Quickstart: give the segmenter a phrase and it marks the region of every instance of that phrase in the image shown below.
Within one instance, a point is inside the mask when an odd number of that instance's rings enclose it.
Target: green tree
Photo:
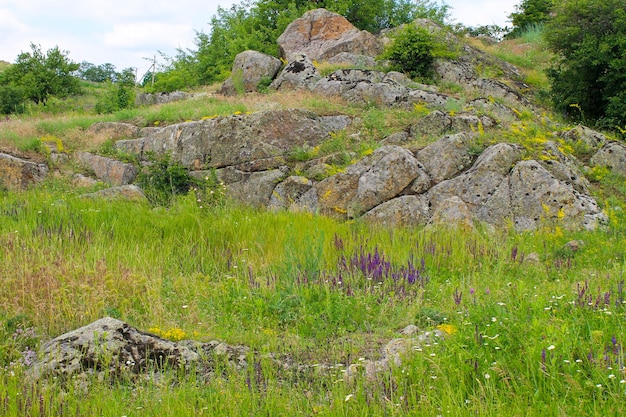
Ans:
[[[227,78],[235,56],[244,50],[251,49],[275,56],[280,55],[276,40],[290,23],[309,9],[324,8],[342,15],[360,29],[376,32],[410,22],[419,17],[425,17],[440,23],[448,16],[448,6],[429,0],[373,0],[366,2],[358,0],[245,0],[228,8],[219,8],[217,13],[210,21],[211,33],[198,33],[196,37],[196,50],[179,51],[176,57],[162,74],[158,74],[156,89],[189,87],[198,84],[206,84]]]
[[[594,122],[600,126],[613,128],[626,124],[626,5],[623,0],[556,0],[555,5],[555,16],[545,27],[544,35],[549,47],[556,55],[556,61],[548,72],[551,85],[551,94],[555,107],[575,120]]]
[[[80,65],[78,72],[81,79],[88,81],[95,82],[103,82],[107,81],[115,82],[117,78],[120,74],[116,73],[116,67],[112,64],[108,63],[97,65],[84,61]]]
[[[20,88],[10,84],[2,85],[2,82],[0,82],[0,114],[4,114],[19,113],[23,112],[24,108],[23,104],[25,100],[23,92]]]
[[[523,0],[520,4],[515,7],[516,11],[512,13],[508,16],[512,23],[514,29],[506,36],[509,38],[513,38],[521,36],[521,34],[529,28],[535,25],[544,25],[550,18],[550,14],[554,6],[554,0]]]
[[[79,65],[69,60],[66,53],[55,47],[43,53],[40,46],[31,43],[31,52],[23,52],[18,55],[16,62],[3,72],[3,82],[14,86],[22,90],[26,98],[38,104],[41,103],[45,105],[50,96],[63,98],[80,92],[79,80],[73,74],[79,69]]]

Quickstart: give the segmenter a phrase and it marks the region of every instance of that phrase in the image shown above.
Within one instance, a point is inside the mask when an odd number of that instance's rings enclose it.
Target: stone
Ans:
[[[237,170],[233,168],[225,168],[217,171],[218,179],[226,184],[226,195],[236,200],[250,205],[254,207],[266,207],[270,204],[270,199],[276,186],[284,177],[286,173],[286,169],[278,169],[251,173]]]
[[[288,208],[305,193],[313,187],[314,182],[302,176],[290,176],[276,186],[273,191],[269,202],[268,207],[275,210]]]
[[[363,215],[363,220],[369,223],[378,224],[386,227],[403,226],[422,226],[427,224],[430,218],[430,212],[429,201],[427,197],[423,195],[418,196],[412,195],[406,195],[392,199],[377,206]]]
[[[446,199],[442,199],[436,204],[434,204],[432,209],[433,213],[428,224],[435,225],[459,226],[471,229],[474,227],[472,214],[467,204],[462,199],[457,196],[452,196]]]
[[[276,157],[286,157],[293,148],[307,146],[315,147],[329,136],[331,132],[343,129],[352,122],[348,116],[319,116],[311,111],[299,109],[287,109],[283,110],[269,110],[248,114],[235,115],[172,125],[155,132],[152,136],[131,141],[120,141],[115,143],[117,149],[136,154],[143,160],[149,151],[159,155],[169,153],[174,161],[179,162],[185,167],[192,170],[202,170],[232,166],[238,166],[260,160],[272,160]]]
[[[590,159],[593,166],[608,167],[612,171],[626,177],[626,146],[617,142],[608,142]]]
[[[81,195],[82,198],[114,200],[124,200],[146,202],[148,201],[142,190],[137,185],[123,185],[121,186],[112,187],[95,192]]]
[[[88,325],[62,335],[44,344],[40,350],[39,357],[32,370],[32,374],[36,379],[44,377],[68,377],[85,373],[99,373],[115,376],[126,370],[132,373],[147,372],[151,368],[159,368],[168,367],[172,369],[186,368],[199,361],[199,354],[174,342],[167,341],[151,334],[142,332],[117,319],[106,317]]]
[[[323,61],[344,52],[375,57],[382,52],[382,44],[376,37],[368,32],[359,30],[341,15],[322,9],[306,11],[302,17],[291,22],[277,40],[282,57],[289,61],[293,60],[294,56],[305,53],[311,60]]]
[[[93,124],[89,127],[89,131],[95,133],[104,133],[112,139],[127,138],[137,138],[140,132],[140,128],[134,125],[129,123],[119,122],[98,122]]]
[[[565,184],[557,179],[539,163],[533,160],[519,162],[511,172],[510,187],[511,208],[515,228],[520,231],[537,229],[544,222],[559,222],[565,227],[580,225],[585,216],[592,216],[602,213],[597,204],[590,196],[584,195],[578,192],[570,185]]]
[[[350,166],[343,172],[325,179],[318,183],[295,203],[314,211],[318,210],[323,214],[343,218],[347,217],[352,218],[357,217],[397,195],[409,185],[414,180],[418,166],[418,162],[410,152],[400,147],[394,146],[383,146],[358,162]]]
[[[76,155],[78,162],[86,168],[94,172],[95,176],[99,179],[111,185],[116,186],[124,185],[132,183],[135,179],[138,173],[137,168],[132,164],[119,161],[111,158],[95,155],[88,152],[78,152]]]
[[[94,186],[98,184],[98,181],[92,178],[91,178],[78,173],[73,176],[73,180],[72,182],[74,186],[83,188],[90,187]]]
[[[312,89],[314,93],[326,96],[339,96],[352,103],[364,105],[372,104],[381,106],[390,106],[405,103],[410,90],[382,72],[370,70],[350,69],[342,69],[334,72],[328,76],[319,80]]]
[[[495,125],[495,121],[487,116],[480,117],[470,114],[462,114],[451,116],[439,110],[435,110],[419,120],[410,127],[409,133],[412,137],[433,136],[440,136],[446,134],[462,132],[472,132],[477,133],[486,128]]]
[[[472,160],[469,150],[470,148],[471,136],[466,133],[459,133],[457,134],[445,136],[439,140],[429,145],[417,153],[417,158],[423,165],[434,184],[451,178],[470,167]]]
[[[374,57],[366,55],[352,53],[350,52],[342,52],[326,60],[328,63],[333,64],[344,66],[349,66],[363,69],[368,68],[372,68],[376,66],[376,60]]]
[[[277,90],[290,89],[290,90],[305,89],[311,89],[322,77],[321,75],[311,60],[305,54],[301,54],[295,56],[281,72],[279,76],[270,84],[270,88]]]
[[[194,97],[192,94],[180,91],[175,91],[173,92],[149,93],[141,93],[136,95],[135,104],[137,106],[151,105],[164,104],[177,101],[185,100]]]
[[[23,190],[27,188],[31,185],[42,181],[47,175],[49,170],[47,165],[34,162],[23,159],[4,153],[0,153],[0,188],[5,188],[9,190]]]
[[[582,125],[579,125],[574,128],[559,134],[559,136],[573,144],[582,144],[585,148],[598,151],[608,140],[605,135]]]
[[[239,93],[250,92],[256,92],[260,83],[265,80],[269,81],[274,80],[283,63],[278,59],[269,55],[256,51],[249,50],[240,53],[235,57],[230,77],[224,82],[218,93],[225,95],[235,95]]]

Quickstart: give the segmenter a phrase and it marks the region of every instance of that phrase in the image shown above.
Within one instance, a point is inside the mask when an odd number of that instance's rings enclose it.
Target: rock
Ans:
[[[458,134],[446,136],[434,143],[429,145],[417,153],[417,158],[423,165],[434,184],[451,178],[457,175],[464,170],[468,169],[472,161],[472,158],[469,151],[471,138],[467,133],[459,133]]]
[[[314,211],[318,210],[323,214],[339,217],[356,217],[399,194],[403,190],[414,180],[418,166],[418,162],[408,150],[395,146],[385,146],[375,150],[373,154],[350,166],[343,172],[323,180],[306,193],[302,197],[296,204],[301,205]]]
[[[313,187],[314,183],[310,180],[301,176],[290,176],[275,187],[272,193],[268,206],[271,209],[282,209],[290,207],[296,200]]]
[[[106,134],[109,138],[113,139],[126,138],[137,138],[140,132],[140,128],[134,125],[129,123],[117,122],[99,122],[90,126],[89,131],[99,134]]]
[[[445,199],[440,199],[437,204],[433,204],[432,212],[433,211],[429,224],[461,226],[469,229],[473,229],[473,216],[467,204],[462,199],[457,196],[452,196]]]
[[[79,187],[90,187],[94,186],[98,184],[98,181],[94,179],[85,176],[81,174],[76,174],[73,176],[73,180],[72,182],[74,186]]]
[[[344,52],[375,57],[382,52],[382,45],[375,36],[365,31],[360,31],[341,15],[322,9],[309,10],[300,18],[290,23],[277,40],[282,57],[291,62],[296,55],[305,54],[312,60],[325,60]]]
[[[342,52],[326,60],[328,63],[333,64],[344,66],[349,66],[358,68],[363,69],[368,68],[372,68],[376,66],[376,61],[374,57],[366,55],[352,53],[350,52]]]
[[[158,93],[141,93],[136,95],[135,104],[137,106],[149,105],[162,104],[189,99],[194,96],[192,94],[180,91],[175,91],[167,93],[166,92]]]
[[[420,89],[414,89],[409,91],[407,98],[407,103],[414,104],[421,104],[423,103],[436,108],[445,108],[449,103],[454,104],[458,102],[458,100],[452,97],[439,93],[431,91]]]
[[[466,104],[465,109],[467,111],[473,111],[484,112],[488,113],[494,117],[502,119],[511,120],[515,120],[517,116],[516,112],[510,107],[500,103],[492,99],[484,98],[479,98],[472,100]]]
[[[217,175],[220,181],[223,181],[226,186],[226,196],[245,203],[255,207],[267,207],[275,187],[286,174],[286,169],[279,169],[267,171],[248,173],[230,168],[226,168],[217,171]]]
[[[410,141],[410,136],[408,132],[398,132],[388,136],[380,142],[383,144],[386,145],[402,145]]]
[[[471,114],[462,114],[455,116],[451,116],[441,111],[436,110],[430,113],[413,124],[410,128],[409,134],[413,137],[430,136],[439,136],[445,134],[464,132],[478,132],[486,128],[491,127],[496,124],[494,120],[486,116],[479,117]]]
[[[100,199],[113,200],[125,200],[146,202],[148,201],[141,189],[135,185],[123,185],[121,186],[113,187],[101,190],[93,193],[83,194],[82,198]]]
[[[370,70],[348,69],[344,69],[336,71],[328,76],[319,80],[312,89],[313,93],[329,96],[339,96],[352,103],[364,105],[371,104],[389,106],[405,103],[410,90],[382,72]]]
[[[190,349],[173,342],[168,341],[151,334],[142,332],[117,319],[106,317],[88,325],[60,336],[44,344],[40,351],[38,360],[31,371],[36,379],[43,377],[68,377],[85,373],[89,374],[100,373],[114,377],[125,371],[133,373],[145,372],[152,368],[187,369],[199,360],[199,355]]]
[[[218,93],[228,95],[235,95],[239,93],[250,92],[256,92],[259,85],[262,80],[273,80],[282,66],[281,61],[274,57],[255,51],[248,50],[240,53],[235,57],[230,77],[224,82]]]
[[[0,153],[0,188],[5,188],[9,190],[23,190],[35,183],[42,181],[48,173],[48,167],[44,164],[40,164],[15,157],[4,153]]]
[[[162,129],[151,136],[133,141],[117,141],[115,148],[137,154],[142,160],[150,150],[157,154],[170,153],[173,161],[179,162],[188,169],[197,170],[238,166],[260,160],[270,160],[276,157],[286,157],[293,148],[307,146],[316,146],[329,136],[331,132],[345,128],[352,120],[346,116],[319,116],[310,111],[297,109],[270,110],[249,114],[236,115],[206,120],[176,124]]]
[[[612,171],[626,177],[626,146],[617,142],[607,142],[591,159],[591,163],[596,166],[607,167]]]
[[[571,185],[564,184],[551,174],[535,160],[520,161],[512,171],[510,179],[510,189],[511,207],[515,228],[520,231],[536,229],[545,221],[558,221],[564,226],[574,226],[583,224],[585,216],[594,216],[601,213],[597,203],[590,197],[577,192]]]
[[[226,364],[239,371],[247,366],[246,360],[249,349],[243,346],[232,346],[215,340],[205,343],[189,340],[174,342],[163,339],[153,334],[141,331],[117,319],[106,317],[80,328],[64,334],[46,343],[41,347],[36,364],[28,371],[34,379],[51,378],[63,384],[70,378],[78,381],[95,380],[88,375],[97,375],[96,381],[100,381],[105,378],[112,381],[120,377],[125,378],[144,374],[153,376],[158,373],[176,371],[195,372],[199,378],[204,378],[215,371],[215,360],[219,358],[220,365]]]
[[[277,78],[271,83],[270,88],[277,90],[286,89],[311,89],[321,78],[321,76],[314,64],[306,55],[301,54],[295,56],[291,62],[285,67]]]
[[[423,195],[418,196],[412,195],[408,195],[398,197],[383,203],[377,206],[363,215],[363,219],[367,222],[377,224],[388,227],[401,226],[407,226],[411,227],[416,226],[426,225],[430,218],[430,212],[429,201],[427,197]]]
[[[601,133],[581,125],[578,125],[577,127],[561,133],[558,135],[573,144],[582,144],[586,148],[592,150],[599,150],[607,141],[606,136]]]
[[[582,173],[579,167],[579,162],[574,158],[569,157],[564,154],[556,143],[548,140],[544,145],[544,149],[540,161],[543,167],[547,169],[551,174],[564,183],[572,185],[576,191],[583,193],[588,193],[589,182]]]
[[[132,183],[136,177],[138,172],[136,167],[133,164],[121,162],[117,160],[92,154],[87,152],[79,152],[76,156],[79,163],[89,170],[93,171],[97,178],[111,185],[118,186]]]
[[[428,195],[434,210],[441,219],[445,220],[447,216],[460,217],[465,223],[466,211],[472,213],[470,217],[490,223],[500,223],[511,214],[508,196],[496,192],[510,172],[515,163],[520,160],[523,154],[523,149],[519,146],[500,143],[490,147],[481,154],[472,167],[462,174],[450,179],[441,182],[430,189]],[[463,204],[459,203],[451,198],[459,198]]]

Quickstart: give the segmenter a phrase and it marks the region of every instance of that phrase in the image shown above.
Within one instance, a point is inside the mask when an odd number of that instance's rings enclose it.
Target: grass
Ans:
[[[608,207],[611,228],[594,232],[567,232],[550,222],[541,231],[519,235],[510,230],[462,232],[454,229],[379,229],[356,222],[346,224],[304,213],[272,213],[229,205],[200,208],[193,195],[179,197],[168,210],[137,203],[110,203],[80,199],[71,187],[58,179],[21,194],[4,193],[0,198],[0,276],[4,277],[0,297],[0,366],[0,407],[5,415],[54,415],[61,408],[69,415],[180,415],[188,412],[227,415],[247,413],[323,415],[405,415],[424,414],[478,415],[568,415],[574,412],[621,414],[624,401],[624,283],[626,218],[623,201],[613,200]],[[253,352],[273,352],[304,364],[343,363],[329,374],[299,375],[281,371],[270,363],[251,360],[251,369],[204,382],[182,379],[174,372],[159,382],[96,384],[86,395],[75,388],[63,391],[54,385],[28,382],[26,354],[41,341],[105,316],[111,314],[141,329],[155,328],[172,338],[216,339],[251,347]],[[450,325],[451,335],[441,343],[411,354],[402,365],[372,380],[362,376],[348,384],[340,371],[364,358],[377,359],[382,345],[397,336],[397,330],[413,322],[428,330],[440,322]],[[409,261],[421,268],[421,281],[413,284],[385,275],[384,263],[396,271],[406,270]],[[572,239],[586,242],[577,253],[563,251],[564,244]],[[533,252],[539,261],[526,261]]]
[[[0,415],[140,416],[220,415],[399,416],[421,415],[502,416],[623,415],[626,395],[625,341],[626,191],[623,178],[603,168],[591,168],[587,174],[594,195],[610,219],[606,228],[595,231],[568,231],[557,219],[546,219],[541,230],[519,234],[509,227],[496,230],[480,226],[473,230],[439,227],[383,229],[356,221],[341,222],[308,213],[266,212],[220,200],[218,205],[200,201],[194,192],[174,197],[167,208],[134,202],[86,200],[79,197],[89,189],[76,189],[61,168],[59,174],[21,193],[0,192]],[[69,152],[112,144],[112,139],[90,133],[86,128],[96,121],[131,121],[140,126],[160,126],[187,120],[279,108],[307,108],[324,115],[347,114],[355,118],[353,127],[324,141],[316,148],[294,150],[292,159],[303,162],[319,156],[340,155],[338,166],[371,152],[385,136],[402,130],[431,111],[420,104],[409,110],[347,105],[342,99],[321,98],[307,93],[275,93],[216,99],[213,85],[192,101],[126,110],[102,117],[73,111],[58,115],[42,112],[1,123],[0,146],[43,158],[41,147],[46,138],[57,138]],[[250,347],[247,368],[237,371],[223,364],[207,381],[171,368],[158,378],[106,380],[91,375],[84,381],[33,381],[27,374],[40,343],[107,315],[170,339],[218,340]],[[539,122],[528,112],[476,138],[476,151],[501,140],[522,144],[530,157],[537,157],[546,140],[553,140],[568,153],[588,157],[587,149],[569,149],[551,133],[562,128],[558,123]],[[381,348],[412,323],[424,330],[446,329],[446,339],[408,353],[400,365],[368,377],[360,363],[381,358]],[[302,372],[277,366],[264,353],[310,367]],[[357,365],[354,378],[345,379],[347,365]],[[415,138],[420,147],[437,138]],[[565,244],[580,241],[575,251]]]

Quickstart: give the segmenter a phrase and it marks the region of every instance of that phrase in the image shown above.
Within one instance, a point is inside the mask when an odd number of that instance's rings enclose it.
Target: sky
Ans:
[[[241,4],[242,0],[24,0],[0,0],[0,60],[14,62],[20,52],[31,52],[30,43],[38,44],[44,52],[56,46],[67,52],[70,59],[79,63],[85,61],[98,65],[112,63],[118,71],[130,67],[136,68],[140,77],[151,68],[153,58],[157,56],[157,65],[161,61],[160,52],[172,58],[178,49],[195,49],[196,32],[210,33],[209,19],[216,14],[218,6],[227,8],[234,4]],[[471,26],[488,25],[511,26],[507,17],[522,0],[444,0],[451,8],[452,22]]]

